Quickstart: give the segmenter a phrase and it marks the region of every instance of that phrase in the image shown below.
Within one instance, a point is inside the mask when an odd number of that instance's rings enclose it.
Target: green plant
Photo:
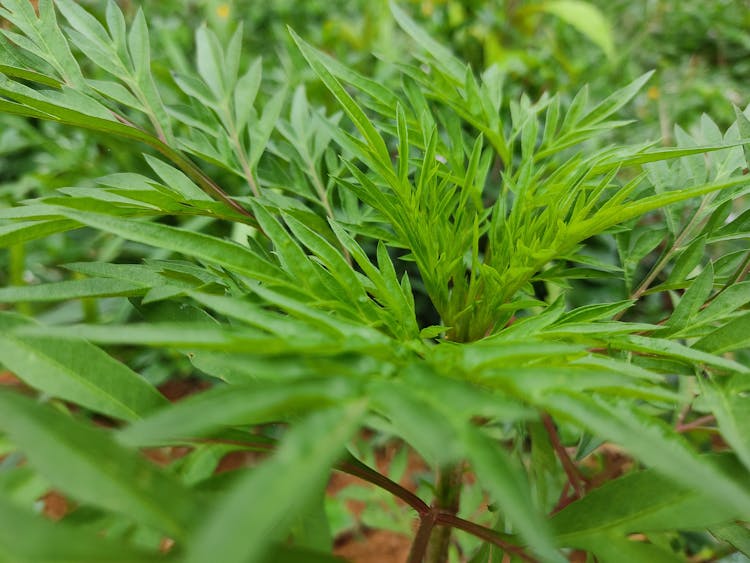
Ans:
[[[628,124],[611,118],[638,93],[648,75],[592,105],[585,87],[566,108],[557,96],[503,102],[503,74],[494,66],[478,77],[393,4],[391,10],[400,27],[421,47],[419,64],[402,64],[398,88],[388,87],[322,54],[291,32],[303,56],[342,109],[333,115],[310,105],[302,86],[289,99],[283,84],[263,93],[259,61],[243,61],[241,29],[224,45],[204,26],[196,32],[196,70],[154,77],[146,19],[139,11],[128,28],[117,4],[109,1],[103,24],[72,0],[40,1],[38,16],[26,0],[2,0],[0,14],[16,26],[0,39],[0,111],[32,119],[56,122],[129,140],[129,150],[142,151],[153,174],[117,173],[0,209],[0,245],[16,248],[50,236],[109,236],[130,245],[107,259],[66,264],[69,280],[0,288],[0,301],[19,308],[0,312],[0,362],[36,391],[37,401],[9,389],[0,393],[1,451],[7,454],[0,467],[0,555],[12,561],[328,561],[335,560],[322,497],[331,469],[352,473],[413,507],[419,518],[409,561],[446,561],[454,529],[479,537],[484,544],[462,558],[561,561],[575,548],[604,561],[684,560],[683,530],[711,531],[719,550],[748,552],[748,489],[747,332],[750,296],[747,213],[737,213],[750,186],[743,144],[750,136],[747,111],[724,134],[705,117],[700,142],[678,131],[678,147],[598,146],[598,136]],[[347,452],[347,444],[364,426],[400,438],[437,473],[430,499],[418,497]],[[215,386],[172,405],[147,380],[120,361],[132,347],[182,352]],[[493,502],[488,526],[462,517],[461,492],[466,471]],[[77,508],[55,525],[31,513],[30,502],[52,486],[73,500]],[[85,322],[41,323],[32,318],[47,303],[83,299]],[[219,460],[230,450],[259,452],[254,468],[214,475]],[[189,447],[185,457],[161,470],[141,457],[141,448]],[[613,442],[627,450],[634,468],[619,478],[606,463],[606,447]],[[584,282],[604,286],[605,301],[575,295]],[[713,454],[702,425],[730,446]],[[665,319],[653,306],[653,294],[670,300]],[[118,304],[120,314],[101,317],[102,304]],[[638,267],[657,248],[659,253],[648,273]]]

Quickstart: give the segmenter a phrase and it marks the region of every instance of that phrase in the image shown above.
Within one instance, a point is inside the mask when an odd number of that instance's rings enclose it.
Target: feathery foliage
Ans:
[[[666,532],[704,529],[747,555],[750,512],[750,412],[748,406],[748,214],[735,212],[750,188],[747,172],[750,113],[737,109],[737,122],[723,133],[705,116],[699,139],[677,130],[677,146],[605,144],[610,131],[629,125],[616,115],[644,87],[648,74],[600,101],[590,101],[585,87],[569,104],[559,95],[506,100],[503,73],[493,66],[479,76],[426,33],[394,2],[392,16],[419,48],[416,59],[397,64],[397,89],[361,74],[311,46],[290,30],[301,55],[335,101],[334,113],[310,103],[305,88],[263,79],[262,61],[245,59],[240,27],[225,45],[207,26],[195,31],[195,66],[167,76],[154,72],[147,19],[140,10],[130,23],[112,0],[101,20],[73,0],[40,0],[38,14],[26,0],[1,0],[0,15],[13,24],[0,35],[0,112],[88,131],[121,150],[142,153],[150,172],[126,170],[16,202],[0,210],[0,246],[16,251],[50,237],[92,246],[94,259],[65,264],[69,276],[49,283],[0,287],[0,362],[41,397],[36,401],[8,389],[0,392],[0,449],[8,455],[0,466],[0,557],[15,561],[334,561],[322,495],[331,470],[348,472],[387,490],[412,507],[420,519],[409,561],[444,561],[453,528],[484,540],[470,561],[494,561],[501,552],[516,560],[564,561],[570,549],[586,550],[602,561],[673,561]],[[402,439],[439,475],[430,499],[420,498],[357,459],[351,441],[366,426]],[[184,357],[215,385],[183,401],[169,404],[137,370],[118,360],[118,351],[136,348]],[[596,469],[581,465],[611,443],[624,449],[638,467],[596,488]],[[459,514],[462,474],[470,471],[495,508],[488,526]],[[29,491],[53,487],[73,500],[77,508],[54,526],[33,513]],[[691,421],[710,420],[729,447],[722,455],[707,454],[690,434]],[[260,452],[255,468],[214,476],[221,456],[232,450]],[[165,469],[144,461],[139,449],[187,445],[190,453]],[[85,316],[44,319],[50,304],[82,300]],[[613,287],[614,302],[576,296],[585,283]],[[654,294],[670,300],[672,311],[662,320],[647,315]],[[660,254],[648,273],[637,266],[658,246]],[[615,249],[616,261],[596,255],[600,243]],[[631,541],[635,532],[651,541]]]

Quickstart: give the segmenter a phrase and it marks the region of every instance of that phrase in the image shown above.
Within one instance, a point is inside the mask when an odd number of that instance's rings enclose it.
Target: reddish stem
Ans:
[[[678,423],[674,429],[679,433],[684,433],[693,430],[697,429],[708,424],[714,423],[716,420],[715,415],[709,414],[698,418],[688,423]]]
[[[577,498],[581,498],[584,494],[584,480],[576,466],[571,459],[561,441],[554,423],[549,414],[543,413],[541,417],[543,425],[549,436],[551,443],[556,454],[559,459]]]

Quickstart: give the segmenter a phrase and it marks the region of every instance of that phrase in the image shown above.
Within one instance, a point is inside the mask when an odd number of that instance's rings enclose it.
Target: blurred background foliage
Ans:
[[[622,135],[673,145],[676,124],[700,139],[700,117],[707,112],[722,130],[734,120],[733,104],[744,108],[748,102],[745,86],[750,80],[750,0],[556,0],[404,0],[401,5],[436,39],[481,73],[494,64],[503,74],[506,106],[524,94],[535,100],[545,93],[560,92],[569,98],[584,84],[590,84],[590,99],[601,99],[650,69],[656,70],[646,89],[620,115],[638,120],[636,126],[612,131],[609,141],[617,143]],[[192,73],[195,51],[194,30],[206,23],[225,45],[240,24],[244,27],[243,66],[259,55],[263,60],[263,81],[259,105],[280,95],[288,98],[280,116],[288,116],[293,92],[303,85],[310,107],[324,106],[327,113],[335,113],[336,106],[291,42],[287,26],[360,73],[396,87],[398,79],[393,62],[404,63],[416,54],[415,46],[393,21],[386,0],[268,0],[170,0],[150,1],[120,0],[127,18],[142,7],[151,28],[154,72],[168,107],[187,103],[173,76]],[[123,141],[59,126],[2,115],[0,119],[0,206],[68,186],[93,187],[95,178],[121,170],[152,174],[137,152],[123,149]],[[106,235],[83,232],[55,236],[0,254],[0,285],[54,281],[71,276],[57,265],[80,260],[140,261],[150,257],[143,248]],[[261,158],[259,181],[268,186],[309,180],[302,171],[288,172],[283,156],[289,145],[279,128],[271,134],[271,150]],[[44,311],[44,305],[35,305],[34,314],[46,314],[46,322],[71,322],[93,313],[68,302],[61,310]],[[248,186],[234,174],[208,165],[206,170],[230,193],[244,196]],[[598,293],[612,294],[612,284],[588,283],[586,293],[577,292],[585,300]],[[611,238],[601,240],[602,259],[617,260],[616,242]],[[105,1],[81,0],[81,4],[103,19]],[[654,261],[659,249],[652,249],[653,256],[642,256],[643,267]],[[86,71],[94,76],[102,72],[93,66]],[[619,294],[597,298],[622,299]],[[116,308],[112,315],[126,314]],[[107,309],[106,299],[98,307]]]
[[[590,99],[601,99],[651,68],[657,70],[646,88],[621,116],[639,120],[625,135],[673,145],[676,124],[700,138],[700,117],[707,112],[722,130],[734,120],[733,104],[743,107],[748,103],[743,89],[750,79],[750,0],[563,0],[559,1],[485,0],[404,0],[403,7],[437,40],[443,43],[480,73],[495,64],[504,75],[505,105],[525,94],[533,100],[547,92],[571,96],[584,84],[590,85]],[[173,79],[173,73],[190,73],[194,54],[194,30],[206,22],[226,45],[238,25],[244,26],[243,66],[259,55],[263,57],[264,79],[259,104],[304,85],[311,106],[325,106],[333,114],[335,104],[291,43],[287,26],[351,67],[387,85],[399,80],[390,62],[405,62],[415,54],[414,45],[393,21],[386,0],[274,0],[260,3],[254,0],[121,0],[120,4],[129,18],[142,6],[153,29],[152,46],[155,73],[167,105],[184,103],[184,96]],[[4,115],[0,116],[0,206],[65,186],[93,186],[93,179],[120,169],[150,174],[145,162],[133,150],[118,150],[124,141],[77,131],[51,123],[37,123]],[[81,259],[141,259],[140,250],[114,240],[84,246],[86,254],[61,235],[28,246],[0,257],[0,284],[53,280],[64,275],[54,265]],[[224,170],[208,170],[231,194],[244,194],[244,182]],[[280,168],[267,153],[261,162],[261,182],[274,183]],[[103,18],[105,1],[81,0],[81,4]],[[284,140],[277,130],[270,141],[283,153]],[[624,133],[619,129],[611,132],[613,143]],[[95,77],[97,68],[87,69]]]
[[[601,99],[651,69],[657,70],[645,89],[620,115],[637,120],[637,125],[612,131],[606,141],[616,143],[624,135],[667,145],[675,144],[676,124],[701,140],[701,117],[705,112],[723,130],[734,120],[733,105],[747,106],[743,88],[750,80],[750,0],[556,0],[404,0],[401,6],[433,36],[479,73],[495,65],[504,77],[505,106],[525,95],[534,101],[545,93],[559,92],[568,99],[586,83],[592,100]],[[291,42],[287,27],[359,72],[397,89],[399,80],[392,62],[405,63],[417,54],[414,44],[394,23],[386,0],[274,0],[263,2],[252,0],[120,0],[125,16],[131,18],[142,7],[152,28],[152,54],[157,84],[169,108],[188,103],[173,76],[192,73],[195,50],[194,31],[206,23],[226,45],[239,25],[244,26],[242,67],[262,56],[264,77],[258,106],[281,96],[288,99],[281,111],[283,124],[290,114],[291,94],[302,86],[311,109],[322,106],[329,115],[338,109]],[[152,174],[142,157],[115,138],[78,131],[63,126],[2,115],[0,121],[0,206],[68,186],[92,187],[96,178],[121,170]],[[158,258],[142,248],[109,235],[85,233],[58,235],[0,254],[0,285],[54,281],[71,276],[56,265],[79,260],[112,260],[140,262],[143,258]],[[279,127],[271,136],[271,149],[259,162],[259,182],[267,186],[310,182],[305,171],[290,171],[284,156],[290,141]],[[69,302],[50,312],[35,304],[34,314],[44,314],[47,322],[72,322],[93,312]],[[622,299],[625,289],[614,295],[612,285],[586,281],[586,292],[571,292],[572,305],[584,305],[590,297]],[[207,172],[233,195],[246,195],[247,184],[229,171],[207,164]],[[611,237],[600,240],[601,259],[617,261],[616,241]],[[103,19],[105,1],[84,0],[80,3]],[[643,269],[656,259],[659,249],[640,257]],[[86,72],[93,76],[103,73],[92,65]],[[127,314],[116,306],[111,315]],[[332,172],[322,163],[320,175]],[[192,134],[186,122],[182,134]],[[106,312],[105,299],[98,306]]]

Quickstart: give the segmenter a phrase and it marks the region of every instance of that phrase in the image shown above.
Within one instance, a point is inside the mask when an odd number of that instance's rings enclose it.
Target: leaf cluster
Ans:
[[[604,560],[670,560],[669,532],[707,530],[739,551],[746,550],[750,504],[747,381],[748,220],[734,209],[749,190],[746,146],[750,131],[747,111],[724,133],[706,117],[699,140],[678,129],[676,148],[601,144],[600,137],[629,124],[614,118],[648,80],[648,75],[592,104],[585,87],[568,106],[559,95],[503,100],[503,73],[494,66],[478,76],[392,3],[393,19],[420,49],[417,61],[398,64],[399,84],[393,89],[330,58],[290,31],[302,55],[341,109],[333,115],[310,104],[302,86],[289,98],[282,86],[261,105],[262,67],[257,58],[243,67],[241,29],[225,45],[205,26],[196,31],[195,71],[177,72],[166,86],[152,71],[148,23],[140,10],[129,25],[115,2],[109,2],[103,23],[72,0],[40,1],[38,14],[24,0],[1,0],[0,13],[13,24],[0,38],[0,111],[72,126],[141,143],[161,154],[144,156],[151,173],[119,172],[0,209],[0,247],[13,248],[60,233],[95,232],[138,246],[144,259],[80,261],[64,265],[72,275],[58,282],[0,287],[0,302],[17,309],[0,311],[0,362],[44,399],[38,402],[8,389],[0,393],[1,448],[10,454],[0,467],[0,554],[14,560],[330,561],[332,542],[321,506],[330,470],[350,472],[401,498],[421,519],[410,560],[420,561],[435,530],[458,528],[486,541],[473,560],[489,561],[494,549],[525,560],[564,561],[563,550],[584,549]],[[430,504],[347,453],[347,444],[365,426],[401,439],[441,475]],[[127,347],[177,351],[213,382],[211,389],[171,404],[140,374],[111,354]],[[449,510],[445,475],[469,469],[499,508],[494,528],[481,526]],[[118,303],[126,312],[113,320],[88,315],[82,322],[40,322],[32,317],[45,303]],[[609,442],[624,448],[639,467],[599,487],[582,466]],[[31,501],[51,486],[72,498],[77,508],[54,526],[30,512]],[[579,279],[603,279],[623,293],[622,299],[571,307],[566,297]],[[731,451],[708,455],[690,435],[692,422],[708,414]],[[165,469],[143,460],[140,449],[187,445],[190,453]],[[237,449],[263,459],[251,469],[215,475],[221,457]],[[673,303],[667,319],[639,319],[639,307],[652,294],[664,295]],[[596,239],[614,240],[618,262],[612,265],[586,252]],[[638,264],[657,248],[661,255],[640,282]],[[221,188],[216,178],[232,178],[246,196]],[[437,325],[417,312],[424,303],[435,309]],[[648,221],[663,216],[664,227],[650,228]],[[107,420],[108,430],[92,426],[91,419]],[[645,534],[649,542],[630,541],[632,533]]]

